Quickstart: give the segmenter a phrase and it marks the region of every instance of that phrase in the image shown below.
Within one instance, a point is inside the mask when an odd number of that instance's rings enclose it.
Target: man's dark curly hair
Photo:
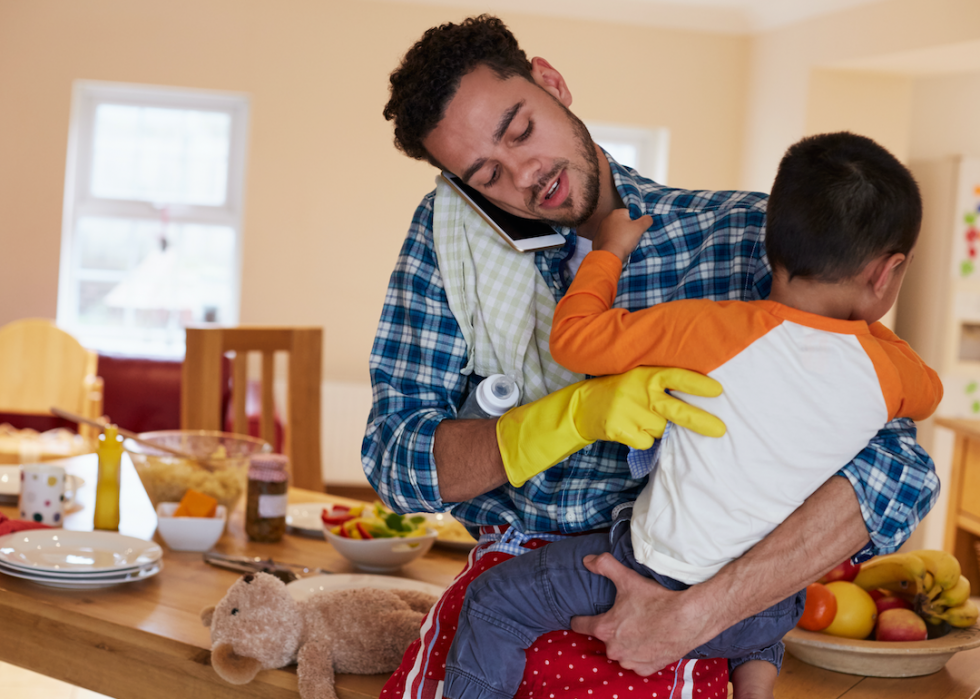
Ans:
[[[462,77],[481,64],[490,67],[501,80],[518,75],[532,82],[531,64],[515,38],[500,19],[486,14],[466,19],[458,24],[448,23],[428,29],[423,36],[406,54],[400,66],[390,76],[390,98],[383,112],[386,119],[395,123],[394,141],[396,146],[411,158],[428,161],[437,167],[442,167],[423,147],[422,142],[443,118],[447,106],[458,89]]]

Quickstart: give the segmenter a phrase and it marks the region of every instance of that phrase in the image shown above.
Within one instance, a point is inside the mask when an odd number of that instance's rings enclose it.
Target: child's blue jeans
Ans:
[[[633,554],[627,513],[615,522],[610,532],[570,537],[500,563],[477,578],[468,588],[454,640],[447,658],[444,696],[454,699],[512,699],[524,674],[525,650],[540,635],[554,630],[569,629],[572,616],[591,616],[610,610],[615,600],[616,588],[608,578],[588,571],[582,563],[583,556],[610,552],[624,565],[672,590],[686,589],[686,584],[658,574],[638,563]],[[780,668],[783,656],[782,636],[794,627],[804,609],[805,589],[762,612],[738,623],[689,653],[684,658],[728,658],[731,670],[749,659],[763,659]]]

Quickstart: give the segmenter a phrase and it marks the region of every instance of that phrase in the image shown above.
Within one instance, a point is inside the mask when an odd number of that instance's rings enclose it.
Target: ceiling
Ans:
[[[790,24],[821,15],[829,14],[861,5],[871,4],[880,0],[430,0],[425,0],[427,4],[442,5],[473,13],[486,12],[496,13],[513,12],[675,28],[734,34],[751,34]],[[406,2],[417,2],[417,0],[400,0]]]

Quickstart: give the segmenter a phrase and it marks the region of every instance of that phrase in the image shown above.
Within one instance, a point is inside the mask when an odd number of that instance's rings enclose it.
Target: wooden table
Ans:
[[[296,699],[298,695],[295,667],[263,672],[245,686],[226,684],[210,666],[210,633],[198,617],[202,608],[217,603],[241,574],[204,564],[201,553],[172,552],[157,538],[165,550],[163,572],[147,580],[100,589],[68,590],[50,587],[0,574],[0,660],[120,699],[174,699],[178,697]],[[323,540],[287,534],[279,544],[249,543],[244,532],[241,506],[215,549],[228,553],[246,553],[348,574],[358,572]],[[157,517],[127,456],[123,458],[120,533],[145,539],[154,538]],[[400,576],[448,587],[463,566],[466,554],[435,547],[428,555],[402,568]],[[97,463],[93,454],[66,460],[67,471],[84,479],[75,510],[65,520],[66,529],[91,531]],[[336,685],[340,699],[376,699],[386,678],[382,676],[338,675]],[[353,502],[310,491],[295,489],[290,491],[290,502]],[[18,516],[16,506],[1,506],[0,510],[12,517]]]
[[[79,591],[51,588],[0,574],[0,660],[120,699],[172,699],[178,697],[298,699],[295,667],[261,672],[249,685],[233,686],[220,679],[210,666],[210,632],[200,623],[199,610],[218,601],[239,575],[204,564],[200,554],[164,550],[164,570],[154,578],[109,588]],[[970,699],[980,696],[980,648],[955,655],[941,672],[926,677],[894,680],[839,674],[809,666],[787,655],[776,689],[776,699],[868,699],[874,697],[930,699]],[[240,510],[233,517],[217,549],[231,553],[246,553],[348,573],[356,571],[324,541],[289,535],[279,544],[253,544],[245,538]],[[125,534],[149,539],[154,535],[156,522],[150,504],[129,462],[124,460],[120,530]],[[463,554],[434,548],[427,556],[401,569],[401,576],[447,586],[463,566]],[[94,456],[71,459],[68,470],[86,480],[78,496],[79,508],[65,520],[67,529],[91,530],[95,475]],[[341,699],[376,699],[385,680],[384,676],[337,676],[337,691]],[[292,502],[340,501],[312,491],[293,490],[289,495]],[[9,516],[16,516],[16,507],[0,507]]]

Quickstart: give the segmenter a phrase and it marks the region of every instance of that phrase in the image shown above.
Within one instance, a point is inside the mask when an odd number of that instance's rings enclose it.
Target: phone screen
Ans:
[[[488,200],[476,190],[462,182],[458,177],[448,172],[443,172],[443,175],[489,222],[499,228],[501,233],[515,243],[519,250],[539,249],[545,247],[556,247],[564,244],[564,239],[549,225],[543,221],[523,218],[505,211]],[[523,243],[532,243],[531,248],[520,244]]]

